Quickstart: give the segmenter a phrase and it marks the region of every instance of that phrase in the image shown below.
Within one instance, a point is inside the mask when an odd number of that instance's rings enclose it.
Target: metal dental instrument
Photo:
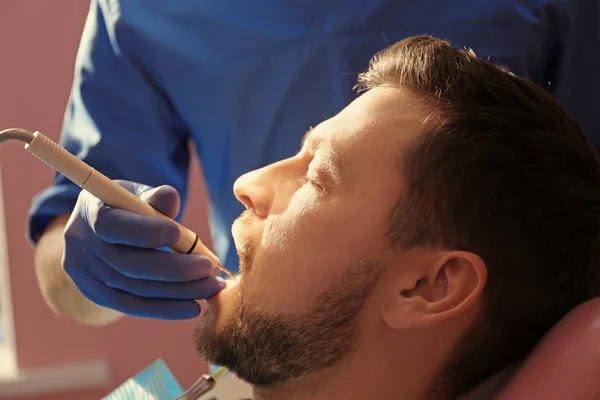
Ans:
[[[192,387],[181,396],[174,400],[196,400],[213,389],[218,379],[228,372],[228,369],[224,367],[219,367],[211,374],[207,374],[203,375],[200,379],[193,384]]]
[[[24,148],[58,172],[111,207],[123,209],[143,216],[163,218],[171,222],[177,226],[181,234],[179,240],[171,247],[175,252],[189,254],[198,254],[206,257],[214,267],[233,278],[233,274],[220,264],[218,257],[214,254],[199,240],[198,235],[172,219],[161,213],[133,194],[70,153],[59,145],[39,132],[32,133],[22,129],[7,129],[0,132],[0,145],[7,141],[14,140],[26,143]]]

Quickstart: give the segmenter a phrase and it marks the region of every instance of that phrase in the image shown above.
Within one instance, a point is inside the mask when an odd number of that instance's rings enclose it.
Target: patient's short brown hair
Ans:
[[[358,89],[365,90],[378,86],[391,86],[409,90],[418,96],[430,112],[425,121],[426,133],[398,157],[406,184],[406,193],[389,214],[389,244],[400,249],[421,246],[466,250],[479,254],[488,266],[488,279],[483,295],[483,312],[458,345],[441,372],[435,389],[449,398],[465,393],[503,367],[523,359],[545,332],[576,305],[600,294],[600,164],[595,150],[575,122],[545,89],[476,57],[472,51],[456,49],[445,41],[421,35],[398,42],[374,57],[367,72],[360,75]]]

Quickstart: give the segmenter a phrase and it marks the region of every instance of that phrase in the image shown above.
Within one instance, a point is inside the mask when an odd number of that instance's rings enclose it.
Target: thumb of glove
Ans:
[[[167,185],[163,185],[146,191],[140,195],[140,199],[148,203],[162,213],[174,219],[180,211],[180,197],[175,188]]]

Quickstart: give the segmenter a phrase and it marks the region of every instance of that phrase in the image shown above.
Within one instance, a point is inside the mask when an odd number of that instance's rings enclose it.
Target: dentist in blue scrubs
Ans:
[[[374,53],[407,36],[427,33],[473,49],[476,54],[545,86],[567,107],[596,145],[600,145],[600,121],[598,114],[600,86],[600,7],[597,0],[374,0],[200,1],[178,0],[92,0],[76,63],[75,76],[62,130],[61,145],[162,211],[175,217],[185,204],[189,162],[188,142],[193,141],[202,164],[211,201],[211,220],[217,254],[230,270],[237,270],[236,254],[228,228],[243,209],[231,193],[234,180],[244,173],[294,154],[306,129],[335,114],[356,97],[353,86],[358,72],[364,71]],[[184,319],[199,315],[199,306],[194,300],[212,296],[222,288],[222,281],[211,276],[209,261],[197,256],[171,254],[157,249],[176,241],[177,232],[172,225],[108,207],[59,175],[50,187],[33,199],[28,230],[35,247],[36,272],[43,295],[52,310],[77,322],[93,325],[108,324],[124,314],[155,319]]]

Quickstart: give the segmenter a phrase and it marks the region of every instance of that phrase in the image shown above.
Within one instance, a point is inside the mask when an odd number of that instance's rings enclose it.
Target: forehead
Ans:
[[[388,87],[376,87],[361,95],[334,117],[321,123],[307,135],[308,142],[327,142],[333,149],[348,153],[359,153],[364,157],[369,156],[382,158],[385,154],[395,154],[405,145],[422,133],[425,109],[415,95],[400,89]]]

